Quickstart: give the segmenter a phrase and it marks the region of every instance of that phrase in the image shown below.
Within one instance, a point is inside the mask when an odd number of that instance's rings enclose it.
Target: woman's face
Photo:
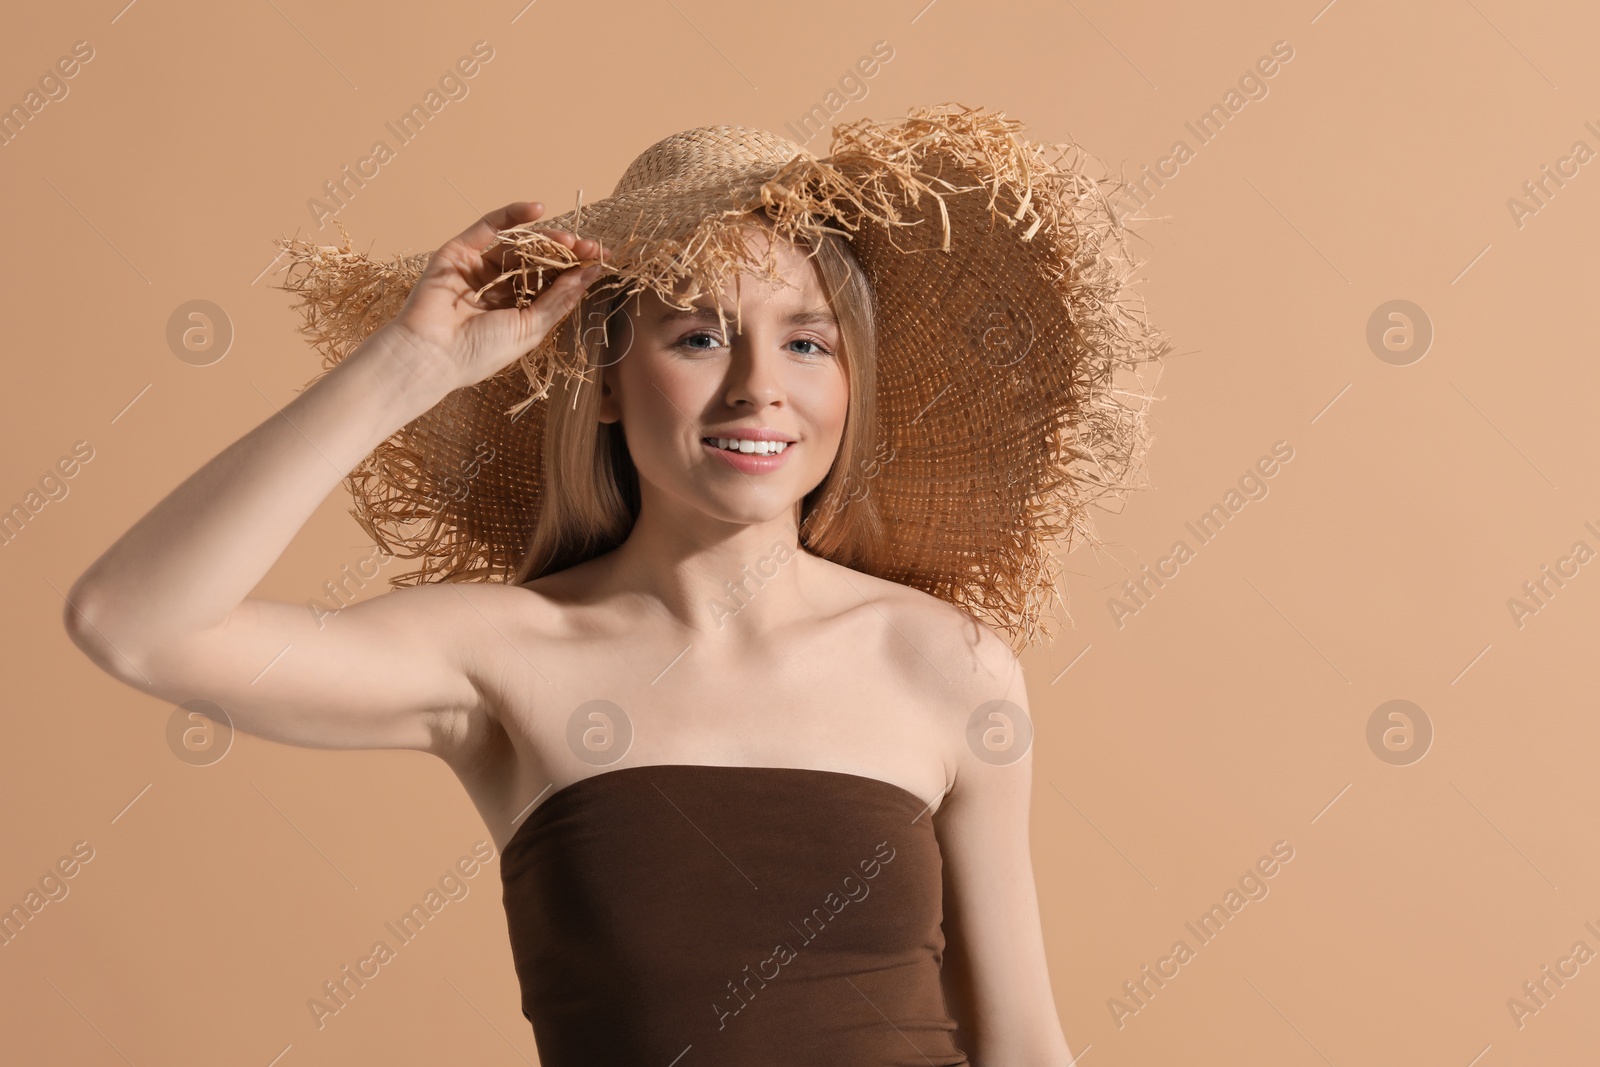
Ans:
[[[614,325],[602,377],[601,422],[621,421],[629,451],[639,475],[644,506],[656,495],[724,521],[749,524],[794,514],[794,505],[824,479],[834,460],[842,437],[848,403],[848,381],[840,349],[841,335],[816,269],[803,253],[785,242],[778,248],[778,262],[789,287],[744,274],[737,294],[731,284],[721,297],[727,329],[718,326],[715,302],[703,296],[690,313],[678,311],[650,292],[629,299]],[[715,441],[754,431],[788,442],[777,454],[724,451]],[[767,231],[756,229],[751,236],[755,254],[763,254]]]

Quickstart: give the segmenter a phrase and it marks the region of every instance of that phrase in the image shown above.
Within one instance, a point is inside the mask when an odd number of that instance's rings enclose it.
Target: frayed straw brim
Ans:
[[[1077,145],[1033,143],[1002,113],[950,104],[913,110],[899,122],[858,121],[835,129],[830,155],[821,159],[766,131],[712,126],[669,137],[638,157],[611,197],[500,234],[518,266],[506,272],[521,307],[577,258],[545,228],[597,239],[606,248],[608,273],[592,289],[650,290],[677,306],[721,288],[742,270],[777,280],[776,240],[752,256],[740,217],[763,210],[781,237],[805,240],[829,231],[845,234],[875,290],[878,330],[876,437],[894,458],[875,469],[869,484],[890,542],[876,575],[918,588],[964,608],[1006,635],[1017,650],[1051,634],[1044,608],[1061,602],[1057,550],[1096,539],[1085,510],[1145,486],[1150,388],[1142,380],[1170,348],[1133,291],[1126,232],[1112,204],[1121,182],[1090,176]],[[390,583],[510,578],[524,558],[540,501],[542,404],[557,373],[584,378],[586,365],[567,366],[558,354],[576,318],[569,315],[536,350],[479,385],[456,391],[377,448],[348,477],[357,520],[386,550],[421,563]],[[297,294],[305,334],[330,368],[397,313],[429,258],[425,253],[377,260],[352,250],[347,234],[342,248],[279,238],[291,261],[283,288]]]

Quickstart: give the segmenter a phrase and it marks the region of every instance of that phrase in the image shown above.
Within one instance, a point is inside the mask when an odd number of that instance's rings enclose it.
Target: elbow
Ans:
[[[133,685],[149,684],[136,658],[137,653],[131,641],[125,638],[112,636],[113,626],[92,592],[82,588],[80,584],[72,587],[62,608],[62,625],[72,643],[100,668],[118,679]]]
[[[87,591],[81,588],[81,584],[75,584],[67,594],[63,603],[61,617],[63,627],[74,645],[93,658],[95,650],[94,646],[100,632],[92,614],[93,609]]]

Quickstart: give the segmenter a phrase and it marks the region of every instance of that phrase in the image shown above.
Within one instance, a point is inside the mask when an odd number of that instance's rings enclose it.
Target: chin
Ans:
[[[719,506],[707,506],[706,512],[725,522],[746,525],[757,525],[777,521],[793,515],[799,498],[786,504],[774,507],[757,505],[753,503],[742,506],[736,503],[730,503]]]
[[[725,522],[752,525],[775,521],[794,515],[797,507],[804,495],[777,494],[770,490],[723,493],[701,497],[700,509],[705,513]]]

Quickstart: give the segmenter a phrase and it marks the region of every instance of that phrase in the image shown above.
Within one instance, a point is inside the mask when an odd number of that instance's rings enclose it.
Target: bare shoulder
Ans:
[[[848,580],[881,622],[882,657],[899,682],[908,686],[934,711],[940,733],[958,743],[973,712],[987,702],[1002,698],[1026,705],[1021,663],[1003,635],[978,617],[940,598],[913,587],[850,570]]]
[[[870,598],[903,647],[902,657],[919,663],[951,687],[1004,683],[1021,668],[1005,637],[980,618],[945,600],[908,585],[852,572],[852,579]]]

